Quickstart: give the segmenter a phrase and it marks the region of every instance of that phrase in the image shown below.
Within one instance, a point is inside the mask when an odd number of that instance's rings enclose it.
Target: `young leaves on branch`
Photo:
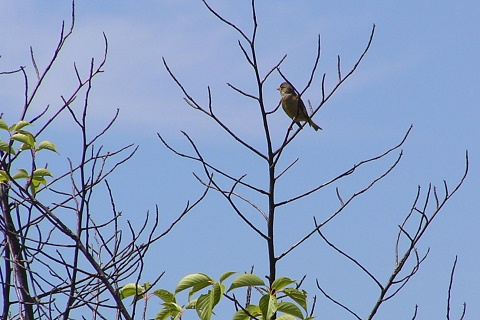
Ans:
[[[55,145],[49,141],[44,141],[37,145],[36,136],[29,131],[25,130],[25,128],[32,125],[26,121],[19,121],[16,125],[8,126],[3,119],[0,119],[0,130],[6,131],[9,137],[6,141],[0,141],[0,153],[2,160],[2,170],[0,170],[0,183],[9,183],[7,181],[24,179],[28,180],[27,186],[29,186],[32,193],[34,195],[38,192],[42,185],[46,186],[47,184],[45,177],[53,177],[50,171],[45,168],[37,168],[36,167],[35,157],[39,151],[46,150],[52,151],[58,153]],[[9,171],[12,162],[18,159],[19,152],[29,150],[31,151],[33,168],[30,172],[24,169],[18,169],[18,173],[12,176]],[[17,142],[21,143],[21,146],[16,149],[13,145]]]
[[[228,272],[223,274],[218,282],[207,275],[199,273],[185,276],[178,284],[174,292],[163,289],[156,290],[151,294],[161,298],[163,307],[154,320],[181,319],[185,311],[189,309],[195,309],[200,320],[210,320],[214,314],[214,309],[224,297],[234,302],[238,311],[233,316],[233,320],[247,320],[251,319],[268,320],[294,320],[298,319],[310,320],[314,317],[308,317],[307,302],[307,292],[296,288],[297,282],[286,277],[282,277],[275,280],[270,289],[262,279],[253,274],[243,274],[234,279],[227,290],[224,281],[237,273],[235,272]],[[257,305],[251,304],[243,307],[231,292],[241,288],[254,288],[261,294]],[[147,288],[132,283],[123,287],[120,291],[120,297],[124,299],[130,296],[135,296],[140,299],[145,296]],[[177,294],[189,289],[187,303],[182,305],[177,302]]]

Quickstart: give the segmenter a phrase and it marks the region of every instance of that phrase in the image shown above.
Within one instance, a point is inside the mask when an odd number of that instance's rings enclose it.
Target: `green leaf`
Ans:
[[[14,154],[16,153],[15,150],[9,143],[0,141],[0,151],[7,153],[10,153]]]
[[[287,288],[282,291],[299,305],[306,311],[308,311],[307,308],[307,292],[303,290],[301,291],[297,289],[291,288]]]
[[[23,121],[20,121],[15,125],[10,128],[9,131],[12,132],[20,131],[23,128],[32,124],[28,123],[30,122],[25,121],[21,120]]]
[[[214,286],[212,294],[213,300],[213,307],[215,307],[222,299],[226,290],[225,286],[221,284],[217,283]]]
[[[159,312],[155,318],[155,320],[163,320],[168,319],[173,316],[173,313],[169,310],[164,308]]]
[[[277,279],[273,282],[271,290],[272,289],[274,289],[276,291],[280,291],[287,286],[288,286],[297,282],[286,277],[282,277]]]
[[[151,283],[147,282],[143,284],[143,287],[145,291],[148,291],[151,287],[152,286]]]
[[[278,306],[278,302],[276,296],[268,294],[267,294],[263,296],[262,297],[259,302],[259,307],[262,313],[263,319],[271,319],[273,315],[277,310]]]
[[[303,320],[304,316],[301,310],[298,306],[293,303],[289,302],[280,302],[279,304],[278,302],[278,307],[277,311],[294,316]]]
[[[24,143],[19,149],[19,151],[31,150],[32,148],[31,149],[30,145]]]
[[[29,174],[26,170],[22,169],[18,169],[19,172],[12,177],[14,180],[23,179],[30,179],[30,175]]]
[[[212,279],[208,276],[207,275],[198,273],[199,274],[192,274],[185,277],[179,282],[175,291],[175,295],[182,291],[186,289],[195,287],[195,289],[200,290],[199,287],[203,288],[214,283],[214,280]]]
[[[22,134],[18,133],[16,134],[14,134],[11,138],[11,140],[19,141],[20,142],[25,143],[29,140],[28,139],[27,135]]]
[[[193,299],[195,300],[191,300],[185,307],[185,309],[196,309],[196,307],[197,299]]]
[[[49,141],[42,141],[39,145],[37,149],[36,150],[37,152],[41,150],[47,150],[52,151],[58,153],[55,145]]]
[[[240,310],[234,314],[233,320],[246,320],[251,319],[250,315],[257,318],[261,316],[262,315],[261,311],[259,307],[254,305],[251,305],[246,308],[247,312],[243,311],[245,310]]]
[[[201,296],[197,299],[196,306],[196,310],[198,315],[200,319],[205,320],[210,320],[213,314],[213,302],[214,298],[213,295],[213,291],[209,291],[208,294],[199,295]]]
[[[140,285],[135,285],[135,283],[130,283],[123,287],[120,292],[121,299],[124,299],[128,297],[140,295],[144,293],[144,288]]]
[[[199,297],[196,302],[195,308],[200,319],[205,320],[210,320],[213,314],[213,311],[216,305],[220,302],[223,297],[223,293],[225,292],[225,286],[216,282],[212,290],[209,290],[207,294],[204,294]]]
[[[41,187],[41,185],[45,185],[46,186],[48,184],[46,180],[42,177],[36,177],[38,178],[34,178],[33,177],[31,186],[32,188],[33,194],[37,194]]]
[[[163,320],[168,318],[173,319],[179,319],[182,315],[184,311],[184,309],[179,305],[175,303],[169,302],[171,303],[165,303],[163,304],[164,308],[158,313],[156,318],[154,319],[157,320]]]
[[[35,137],[30,133],[23,131],[21,133],[17,133],[13,135],[12,134],[11,140],[17,141],[23,143],[22,150],[35,149]]]
[[[7,152],[7,153],[11,153],[15,154],[15,150],[10,144],[10,143],[4,141],[0,141],[0,151]]]
[[[192,287],[189,293],[189,299],[191,299],[196,293],[205,288],[215,283],[216,282],[212,279],[210,280],[213,282],[207,281],[199,282]]]
[[[49,170],[44,168],[39,168],[41,169],[36,169],[33,174],[33,178],[35,179],[37,177],[44,177],[46,176],[53,177],[53,176]]]
[[[121,288],[119,293],[121,299],[124,299],[131,296],[139,295],[144,293],[144,288],[141,286],[134,283],[130,283]]]
[[[171,302],[175,303],[176,302],[175,295],[172,293],[168,291],[163,289],[159,289],[159,290],[154,291],[153,294],[161,299],[165,302]]]
[[[181,306],[176,303],[170,302],[168,303],[164,303],[162,304],[166,309],[177,312],[183,312],[184,310]]]
[[[220,278],[219,282],[221,283],[230,277],[237,273],[238,272],[227,272],[223,274]]]
[[[0,118],[0,129],[3,130],[9,131],[9,129],[8,125],[4,122],[4,120]]]
[[[297,320],[297,318],[293,316],[289,315],[282,315],[279,317],[275,319],[278,320]]]
[[[10,180],[8,175],[6,171],[2,170],[0,170],[0,182],[8,181]]]
[[[253,274],[243,274],[236,278],[233,282],[228,290],[228,292],[238,288],[244,287],[257,286],[265,286],[265,284],[263,280],[257,276]]]

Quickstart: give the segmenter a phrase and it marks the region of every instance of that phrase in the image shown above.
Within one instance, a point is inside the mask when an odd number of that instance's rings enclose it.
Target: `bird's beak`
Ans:
[[[282,89],[279,87],[276,89],[280,91]]]

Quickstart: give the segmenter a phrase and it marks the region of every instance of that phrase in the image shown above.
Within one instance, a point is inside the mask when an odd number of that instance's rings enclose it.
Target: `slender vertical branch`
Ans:
[[[26,262],[20,241],[21,237],[15,226],[12,215],[11,206],[9,202],[9,197],[8,186],[2,183],[0,187],[2,189],[0,201],[3,221],[2,222],[4,230],[3,231],[6,242],[6,246],[4,253],[5,262],[9,261],[11,262],[8,269],[14,271],[9,276],[13,275],[14,279],[14,286],[17,292],[24,315],[24,319],[29,320],[34,320],[34,310],[33,312],[34,301],[32,297],[28,281]],[[8,315],[10,306],[9,299],[9,295],[4,296],[4,308],[2,313],[3,315]],[[9,294],[10,286],[4,286],[4,294]],[[5,316],[4,319],[9,318]],[[9,282],[9,279],[5,279]]]

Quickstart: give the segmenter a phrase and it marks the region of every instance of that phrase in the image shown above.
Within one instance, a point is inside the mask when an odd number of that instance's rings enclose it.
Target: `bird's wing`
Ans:
[[[300,97],[301,96],[296,96],[297,101],[298,99],[298,104],[299,106],[298,111],[299,115],[298,116],[307,118],[307,119],[309,118],[308,113],[306,107],[304,103]]]

